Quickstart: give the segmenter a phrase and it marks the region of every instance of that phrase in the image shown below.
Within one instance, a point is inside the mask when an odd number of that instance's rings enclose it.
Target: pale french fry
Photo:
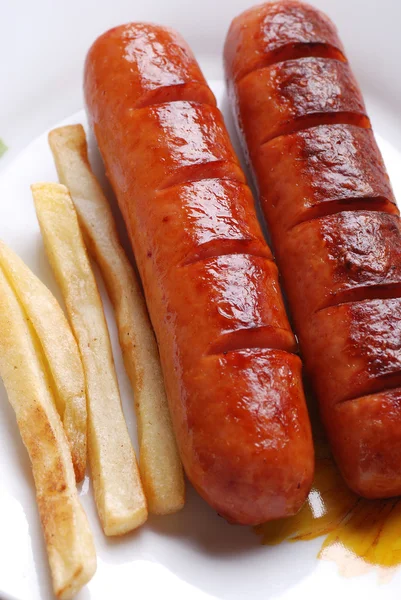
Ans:
[[[14,409],[22,438],[30,456],[35,482],[38,506],[46,543],[54,590],[57,597],[64,600],[72,598],[92,577],[96,569],[96,554],[88,522],[78,498],[70,452],[66,436],[54,403],[41,349],[29,322],[4,274],[0,268],[0,375],[4,382],[10,402]]]
[[[49,140],[60,181],[68,187],[75,206],[89,252],[99,265],[114,309],[125,366],[134,391],[140,449],[140,470],[150,512],[157,514],[173,513],[183,507],[185,495],[183,473],[171,424],[156,341],[152,329],[141,290],[132,267],[120,243],[110,206],[89,164],[85,132],[81,125],[70,125],[50,131]]]
[[[85,375],[88,406],[88,451],[96,503],[105,535],[121,535],[143,524],[147,517],[147,508],[135,456],[123,414],[109,336],[102,304],[80,230],[76,214],[67,188],[59,184],[39,184],[31,186],[36,209],[47,253],[63,295],[70,320],[81,354]]]
[[[87,416],[84,373],[77,344],[62,310],[57,301],[48,289],[30,270],[24,263],[7,245],[0,241],[0,264],[10,284],[19,300],[35,331],[39,340],[51,374],[54,386],[53,394],[56,401],[56,406],[63,423],[69,444],[77,482],[82,480],[85,474],[86,464],[87,432]]]

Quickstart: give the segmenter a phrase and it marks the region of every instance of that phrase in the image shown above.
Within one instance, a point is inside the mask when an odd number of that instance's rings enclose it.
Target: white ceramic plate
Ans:
[[[0,96],[0,135],[11,148],[0,161],[0,235],[60,298],[44,253],[29,189],[31,182],[57,179],[45,133],[19,152],[28,140],[82,106],[80,89],[82,64],[86,50],[97,34],[121,21],[145,19],[172,25],[181,31],[196,52],[230,124],[221,76],[221,45],[231,17],[248,5],[242,0],[234,0],[228,3],[205,0],[200,3],[153,1],[152,6],[137,6],[125,0],[61,3],[23,1],[10,3],[2,16],[1,55],[7,59],[0,61],[0,81],[8,81]],[[362,596],[367,599],[398,599],[401,582],[401,569],[386,583],[381,583],[375,570],[359,577],[347,578],[340,576],[336,564],[316,559],[322,540],[269,547],[261,546],[259,538],[250,529],[230,526],[220,518],[189,488],[186,508],[177,515],[150,519],[140,531],[116,540],[106,540],[99,527],[89,482],[85,479],[80,492],[94,532],[98,555],[98,570],[92,582],[77,597],[81,600],[128,600],[132,598],[190,600],[213,598],[228,600],[347,598]],[[335,0],[314,2],[327,11],[338,25],[365,97],[396,194],[401,198],[401,79],[398,75],[401,53],[398,28],[401,21],[401,3],[397,0]],[[0,600],[46,600],[52,597],[49,572],[36,504],[30,465],[4,391],[0,384]],[[115,327],[107,297],[102,288],[113,345],[125,413],[134,443],[136,439],[132,394],[123,368]],[[83,110],[65,119],[64,123],[85,122]],[[92,157],[100,176],[101,168],[92,144]]]

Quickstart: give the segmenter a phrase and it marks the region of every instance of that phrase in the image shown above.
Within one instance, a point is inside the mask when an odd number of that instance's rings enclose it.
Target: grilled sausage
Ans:
[[[305,4],[290,0],[250,8],[231,23],[225,46],[225,66],[229,90],[239,130],[256,179],[262,205],[283,279],[306,367],[318,399],[322,416],[338,465],[350,487],[363,496],[375,498],[401,494],[401,235],[399,214],[383,161],[375,141],[360,91],[344,54],[344,50],[333,25],[324,14]]]
[[[251,194],[232,147],[215,99],[186,43],[172,30],[148,24],[132,24],[112,29],[97,39],[88,54],[85,71],[85,96],[90,121],[128,229],[160,351],[163,372],[175,432],[186,473],[197,491],[222,515],[234,523],[253,524],[297,513],[309,491],[313,472],[313,449],[301,378],[301,364],[282,301],[276,266],[258,224]]]

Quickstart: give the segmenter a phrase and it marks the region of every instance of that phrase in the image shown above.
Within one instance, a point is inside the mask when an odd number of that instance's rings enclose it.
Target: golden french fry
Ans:
[[[157,514],[167,514],[181,509],[185,500],[184,478],[169,414],[157,346],[141,290],[132,267],[120,243],[111,209],[96,178],[91,170],[88,158],[85,132],[81,125],[70,125],[50,131],[49,140],[60,181],[69,188],[85,238],[89,252],[98,263],[114,308],[126,370],[134,390],[140,448],[140,470],[150,512]]]
[[[64,298],[71,325],[78,343],[84,368],[88,406],[88,451],[96,502],[100,519],[106,535],[121,535],[143,524],[147,517],[147,508],[134,452],[123,414],[108,331],[97,286],[85,248],[74,207],[66,187],[59,184],[36,184],[31,187],[46,250]]]
[[[85,474],[86,464],[87,432],[87,417],[84,375],[78,347],[67,320],[57,301],[48,289],[30,270],[24,263],[7,245],[0,241],[0,265],[32,325],[37,335],[52,377],[53,391],[57,409],[62,420],[69,444],[77,482],[82,480]]]
[[[0,375],[4,382],[10,402],[16,414],[21,436],[30,456],[35,482],[38,506],[44,533],[55,593],[58,598],[65,600],[72,598],[92,577],[96,569],[96,554],[88,522],[78,498],[70,452],[66,436],[54,403],[41,350],[29,323],[2,269],[0,269]]]

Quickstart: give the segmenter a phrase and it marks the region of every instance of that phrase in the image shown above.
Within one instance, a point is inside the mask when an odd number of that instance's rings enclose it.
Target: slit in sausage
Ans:
[[[194,102],[200,104],[206,104],[212,106],[216,106],[216,102],[213,93],[207,85],[197,82],[191,82],[174,85],[171,85],[150,90],[141,96],[135,104],[135,109],[139,109],[165,103],[184,101]]]
[[[337,48],[328,44],[320,42],[316,42],[306,43],[300,42],[298,43],[290,43],[280,47],[261,57],[259,61],[252,64],[249,69],[242,71],[237,79],[237,83],[252,72],[271,66],[280,62],[284,62],[288,60],[294,60],[302,58],[307,58],[314,57],[331,59],[346,63],[347,60],[343,53]]]
[[[401,298],[401,281],[390,284],[379,284],[370,286],[366,286],[342,291],[335,295],[316,310],[318,312],[327,308],[332,307],[368,300],[393,299],[397,299]]]
[[[326,112],[303,115],[283,124],[275,131],[266,138],[262,140],[261,145],[266,144],[278,137],[292,134],[301,131],[322,125],[330,125],[334,124],[349,125],[367,129],[371,129],[371,124],[369,119],[365,114],[343,111],[338,112]]]
[[[328,216],[334,215],[343,212],[358,211],[382,212],[388,214],[398,215],[398,210],[396,205],[390,200],[384,197],[373,197],[359,198],[351,197],[317,204],[307,209],[298,221],[288,227],[287,233],[302,223],[306,223]]]
[[[370,398],[374,399],[378,395],[386,394],[399,393],[401,392],[401,385],[396,383],[394,384],[390,383],[389,385],[384,385],[377,391],[371,394],[367,394],[362,396],[358,395],[353,397],[346,398],[338,401],[335,405],[337,407],[345,405],[349,403],[356,403],[359,401]],[[401,370],[400,373],[393,374],[396,382],[401,377]]]
[[[263,327],[247,328],[241,329],[223,334],[211,344],[208,355],[218,355],[240,350],[253,349],[263,349],[282,350],[296,355],[298,349],[296,341],[291,331],[287,329],[277,328],[270,326],[261,326]]]
[[[157,192],[162,192],[174,186],[205,180],[212,179],[227,180],[244,184],[246,181],[242,170],[240,166],[234,162],[228,161],[224,159],[195,164],[182,167],[173,172],[164,182],[163,186],[158,189]]]
[[[237,238],[227,239],[215,239],[194,248],[182,261],[181,266],[186,266],[207,259],[226,255],[239,254],[246,254],[252,256],[264,258],[273,261],[272,255],[267,244],[262,244],[260,240],[252,238],[242,240]]]

